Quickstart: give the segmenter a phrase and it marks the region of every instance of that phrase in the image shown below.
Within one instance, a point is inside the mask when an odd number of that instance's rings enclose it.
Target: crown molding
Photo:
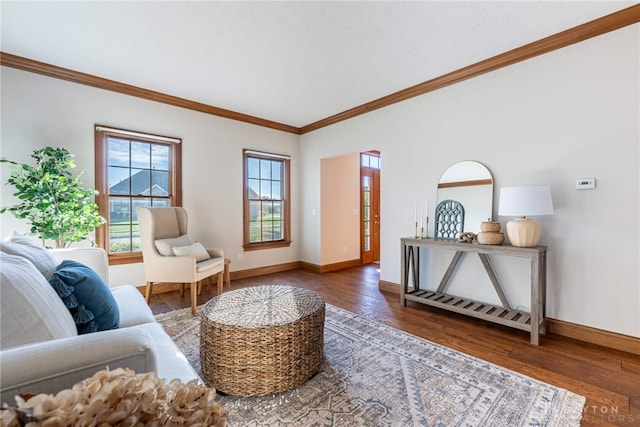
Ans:
[[[260,118],[130,85],[33,60],[0,51],[0,65],[18,69],[68,81],[171,105],[264,127],[300,135],[412,98],[534,57],[640,22],[640,3],[603,17],[520,47],[424,82],[301,127],[297,127]]]
[[[18,56],[4,52],[0,52],[0,64],[9,67],[89,86],[162,103],[200,112],[265,127],[290,133],[299,134],[300,128],[221,108],[150,90],[76,71]]]
[[[625,9],[520,47],[435,78],[380,98],[307,125],[300,128],[300,133],[305,134],[324,127],[424,94],[526,60],[624,27],[636,23],[640,22],[640,6],[638,4]]]

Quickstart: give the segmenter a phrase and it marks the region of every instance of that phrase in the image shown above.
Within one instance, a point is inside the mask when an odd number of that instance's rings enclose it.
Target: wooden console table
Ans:
[[[542,246],[531,248],[514,247],[509,245],[485,245],[447,240],[432,239],[401,238],[401,262],[402,266],[401,285],[401,304],[405,307],[408,300],[467,315],[530,332],[530,342],[535,345],[539,345],[539,335],[545,333],[546,277],[546,247]],[[468,252],[477,253],[502,304],[498,306],[487,304],[445,293],[447,287],[456,267]],[[489,260],[489,255],[498,255],[530,259],[531,267],[530,289],[531,293],[530,303],[531,309],[530,313],[512,308]],[[420,288],[419,257],[421,247],[456,251],[436,290],[432,291]],[[409,289],[410,278],[414,287]]]

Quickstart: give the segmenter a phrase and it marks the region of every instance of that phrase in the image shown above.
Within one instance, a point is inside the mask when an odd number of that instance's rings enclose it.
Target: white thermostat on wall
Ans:
[[[576,189],[582,190],[587,189],[594,189],[595,187],[595,178],[580,178],[576,180]]]

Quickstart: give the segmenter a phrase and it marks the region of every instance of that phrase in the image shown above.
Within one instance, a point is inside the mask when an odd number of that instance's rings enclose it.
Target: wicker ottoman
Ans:
[[[323,360],[325,305],[323,298],[308,290],[287,286],[270,285],[246,288],[230,291],[215,297],[206,303],[201,315],[201,338],[200,351],[202,372],[209,386],[221,392],[237,396],[255,396],[276,393],[297,387],[316,373]]]

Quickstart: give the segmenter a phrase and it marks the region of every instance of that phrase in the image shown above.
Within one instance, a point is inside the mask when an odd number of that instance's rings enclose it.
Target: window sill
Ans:
[[[116,265],[122,265],[126,264],[139,263],[143,262],[142,252],[131,252],[133,253],[119,254],[109,254],[108,256],[109,266]]]
[[[249,251],[267,249],[285,247],[289,247],[293,243],[289,240],[281,240],[279,241],[253,243],[245,244],[243,245],[244,251]]]

